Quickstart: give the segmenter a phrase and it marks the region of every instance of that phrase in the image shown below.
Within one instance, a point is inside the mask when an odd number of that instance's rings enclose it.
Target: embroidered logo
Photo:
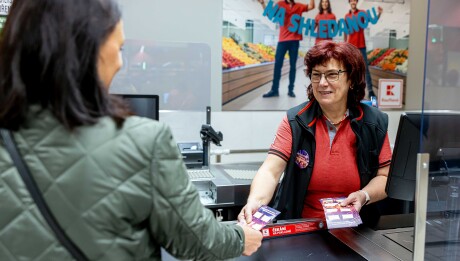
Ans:
[[[296,159],[295,162],[299,167],[299,168],[303,169],[307,167],[309,163],[309,157],[308,153],[304,150],[299,150],[296,155]]]

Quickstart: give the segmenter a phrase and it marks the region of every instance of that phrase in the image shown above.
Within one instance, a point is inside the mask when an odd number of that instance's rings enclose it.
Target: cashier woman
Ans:
[[[281,212],[279,219],[310,218],[325,218],[319,199],[331,197],[346,197],[342,205],[352,205],[359,211],[364,222],[372,222],[376,213],[375,202],[386,198],[385,188],[391,157],[391,151],[387,132],[388,124],[388,116],[377,109],[360,103],[365,94],[365,65],[359,49],[348,43],[342,42],[323,41],[309,50],[304,59],[305,71],[311,82],[307,89],[308,101],[288,110],[279,126],[275,139],[264,162],[258,171],[252,183],[247,203],[238,215],[238,220],[250,222],[253,213],[262,205],[270,204]]]

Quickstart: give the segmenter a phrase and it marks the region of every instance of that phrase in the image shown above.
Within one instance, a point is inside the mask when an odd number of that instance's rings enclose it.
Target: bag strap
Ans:
[[[0,134],[4,142],[6,148],[9,153],[29,192],[41,213],[59,241],[68,251],[73,257],[75,259],[79,261],[85,261],[89,259],[84,254],[65,233],[51,212],[38,187],[29,170],[22,158],[17,148],[11,132],[5,129],[0,129]]]

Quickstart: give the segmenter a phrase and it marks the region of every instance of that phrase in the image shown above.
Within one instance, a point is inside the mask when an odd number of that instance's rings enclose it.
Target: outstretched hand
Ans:
[[[342,201],[340,205],[343,207],[350,205],[351,205],[359,212],[360,210],[364,205],[366,201],[366,196],[363,192],[359,191],[357,191],[350,194],[349,195],[346,199]]]
[[[237,224],[242,227],[245,237],[245,242],[244,249],[242,254],[245,256],[249,256],[256,252],[259,247],[261,246],[261,242],[263,238],[262,233],[246,225],[242,224]]]
[[[379,15],[380,14],[383,12],[383,8],[380,6],[378,6],[377,10]]]
[[[260,202],[259,202],[252,200],[248,200],[247,204],[244,206],[238,216],[238,221],[243,223],[247,224],[251,223],[252,219],[252,216],[261,206]]]

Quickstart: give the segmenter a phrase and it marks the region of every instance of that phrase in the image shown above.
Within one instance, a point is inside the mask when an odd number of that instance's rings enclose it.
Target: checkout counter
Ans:
[[[412,260],[413,227],[406,228],[375,230],[365,227],[350,228],[323,230],[296,235],[265,239],[258,251],[249,257],[241,257],[231,260],[386,260]],[[261,163],[245,163],[243,164],[216,164],[204,169],[189,169],[189,177],[198,190],[203,204],[215,212],[217,220],[228,221],[235,220],[237,215],[246,202],[249,192],[250,185],[255,174]],[[176,260],[163,250],[162,255],[162,260]]]
[[[249,257],[239,257],[233,260],[386,260],[413,260],[414,246],[414,227],[408,224],[413,223],[414,215],[392,215],[381,217],[379,223],[390,220],[393,226],[386,226],[378,223],[375,229],[362,226],[354,228],[347,228],[315,231],[297,235],[265,239],[258,251]],[[195,168],[193,164],[200,158],[186,152],[185,164],[193,167],[188,170],[189,178],[198,190],[201,201],[205,206],[213,211],[219,221],[234,221],[241,209],[245,205],[249,192],[251,183],[261,163],[223,164],[218,164],[202,167]],[[426,223],[426,235],[425,242],[424,260],[460,260],[460,243],[458,239],[460,224],[457,211],[449,217],[443,216],[431,218]],[[459,179],[454,178],[455,192],[450,194],[458,196]],[[163,250],[163,260],[176,260]],[[446,236],[452,234],[449,238],[453,240],[446,240]],[[201,153],[206,153],[207,149],[203,148]],[[183,153],[186,146],[181,148]]]

